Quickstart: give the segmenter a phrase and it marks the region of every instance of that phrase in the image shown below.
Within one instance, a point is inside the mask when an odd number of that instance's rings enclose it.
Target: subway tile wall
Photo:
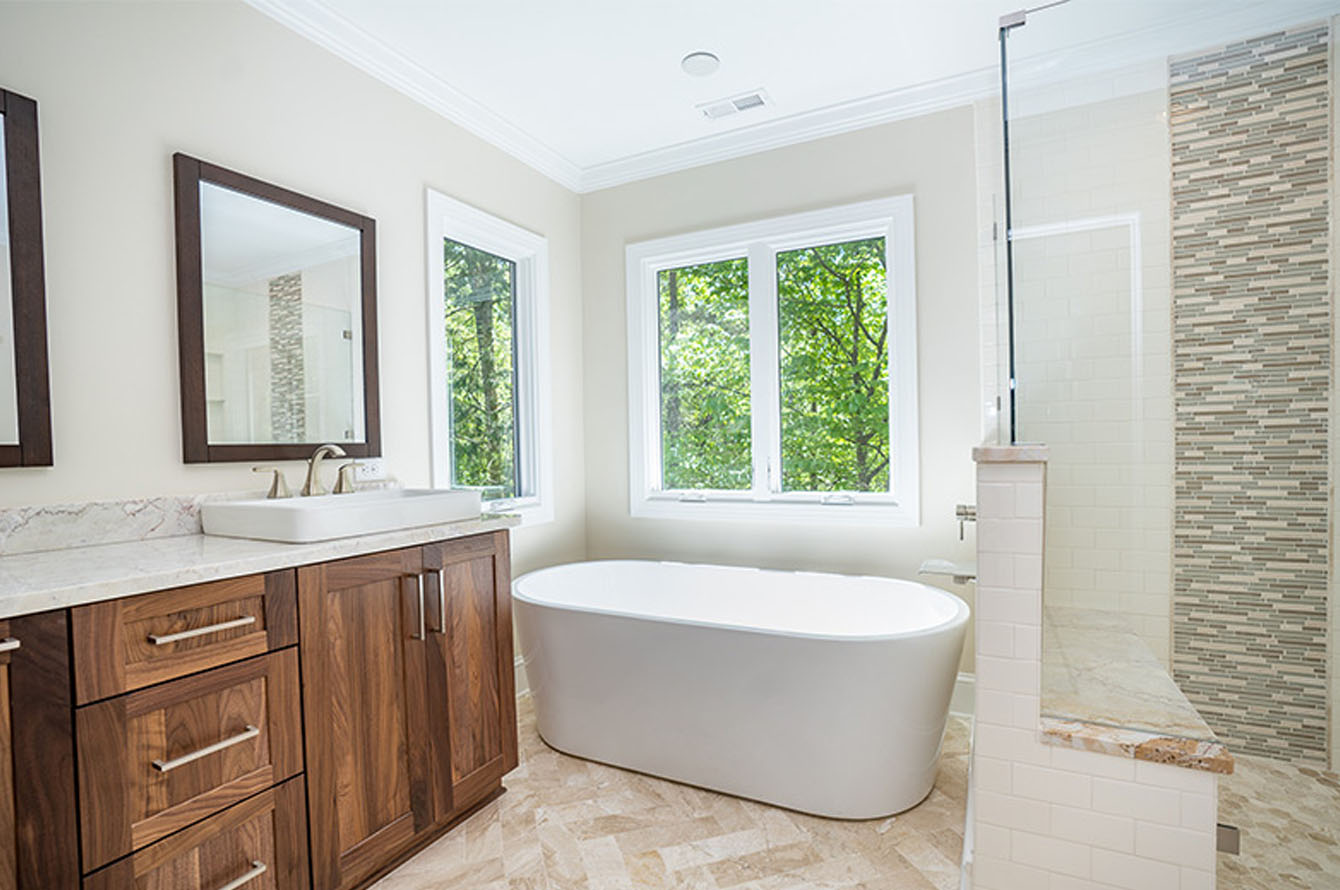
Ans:
[[[1232,750],[1287,759],[1325,760],[1327,750],[1327,600],[1329,579],[1329,413],[1331,366],[1330,252],[1331,116],[1329,26],[1322,24],[1276,33],[1170,61],[1169,99],[1172,147],[1174,425],[1176,462],[1173,586],[1173,669],[1178,685]]]
[[[978,665],[972,775],[973,851],[969,878],[975,890],[1152,890],[1212,890],[1215,884],[1214,848],[1218,782],[1216,774],[1043,744],[1038,735],[1044,485],[1050,484],[1048,466],[1042,463],[991,462],[978,457],[979,561],[976,638]]]
[[[1011,133],[1015,211],[1015,298],[1018,373],[1018,427],[1021,441],[1045,442],[1050,448],[1046,579],[1047,603],[1121,612],[1166,666],[1170,652],[1172,503],[1173,468],[1169,240],[1169,188],[1166,71],[1161,63],[1013,91]]]

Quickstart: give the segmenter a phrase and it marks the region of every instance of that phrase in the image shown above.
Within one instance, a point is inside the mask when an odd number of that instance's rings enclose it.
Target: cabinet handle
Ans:
[[[220,632],[231,629],[254,624],[257,619],[253,616],[245,616],[239,618],[194,629],[167,634],[149,634],[147,638],[152,645],[159,646],[183,640]]]
[[[5,653],[17,650],[21,647],[21,642],[18,638],[10,637],[0,641],[0,653]]]
[[[217,888],[217,890],[237,890],[264,874],[268,871],[268,866],[258,860],[253,860],[251,864],[251,868],[245,873],[237,878]]]
[[[445,568],[436,568],[436,573],[438,581],[439,593],[439,620],[440,624],[438,632],[445,635],[447,631],[447,615],[445,585]]]
[[[242,732],[236,735],[179,757],[169,761],[157,760],[152,761],[153,768],[162,773],[166,773],[185,765],[226,749],[258,736],[261,730],[255,726],[248,724]]]
[[[417,584],[418,612],[418,634],[410,637],[415,640],[426,640],[425,591],[424,575],[420,573],[415,576]]]

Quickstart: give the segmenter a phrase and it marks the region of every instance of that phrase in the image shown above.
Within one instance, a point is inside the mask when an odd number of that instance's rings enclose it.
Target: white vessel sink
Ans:
[[[203,530],[206,534],[290,543],[307,543],[451,522],[479,517],[482,511],[479,491],[459,490],[386,489],[324,496],[211,502],[202,505]]]

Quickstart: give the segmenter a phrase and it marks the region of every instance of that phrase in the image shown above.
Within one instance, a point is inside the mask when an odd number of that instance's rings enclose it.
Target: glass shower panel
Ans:
[[[1322,763],[1336,751],[1327,691],[1335,656],[1327,650],[1331,591],[1332,331],[1334,140],[1332,28],[1340,3],[1125,2],[1115,18],[1112,5],[1077,1],[1032,12],[1006,37],[1016,441],[1049,445],[1044,593],[1043,715],[1226,742],[1231,752]]]

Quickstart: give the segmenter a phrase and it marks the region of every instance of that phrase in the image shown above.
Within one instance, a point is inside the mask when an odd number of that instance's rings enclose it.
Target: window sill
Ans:
[[[629,511],[634,518],[771,523],[858,525],[892,527],[915,527],[919,525],[919,510],[915,504],[903,504],[887,501],[856,501],[824,503],[816,500],[756,500],[749,498],[683,499],[674,495],[646,495],[633,498]]]
[[[520,527],[531,527],[554,521],[554,510],[552,504],[543,503],[537,498],[507,498],[509,499],[487,500],[482,502],[483,512],[515,515],[521,518]]]

